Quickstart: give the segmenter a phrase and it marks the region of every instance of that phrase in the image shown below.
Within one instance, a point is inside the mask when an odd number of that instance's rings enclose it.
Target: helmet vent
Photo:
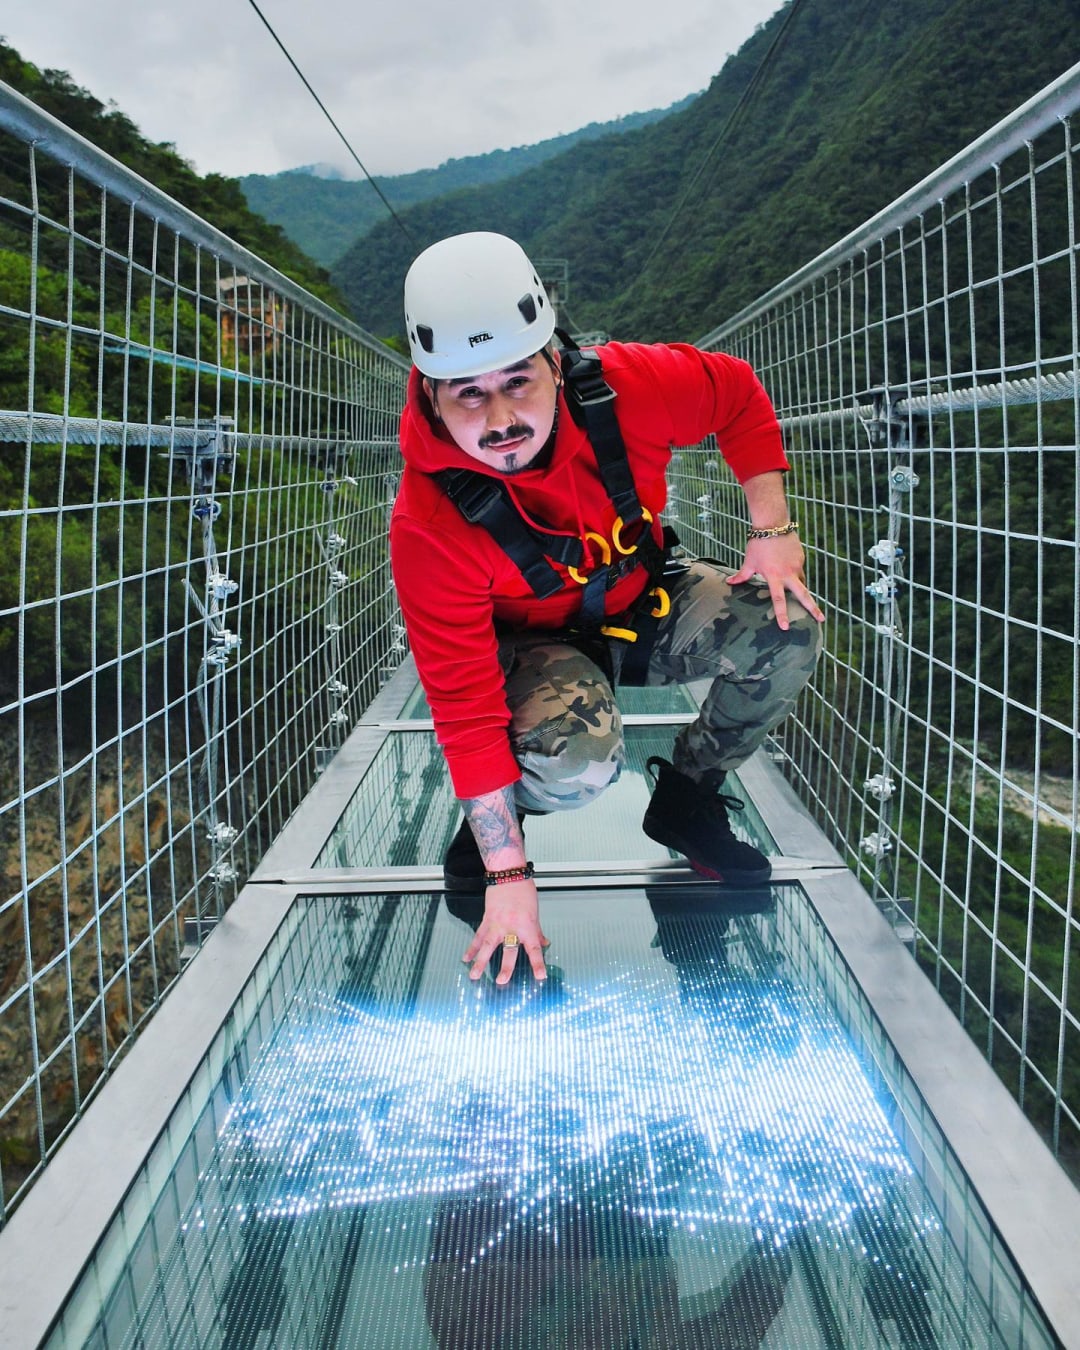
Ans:
[[[531,294],[527,293],[518,300],[517,307],[528,325],[535,322],[537,317],[537,308],[536,301]]]
[[[434,336],[433,331],[430,327],[417,324],[416,329],[417,337],[421,345],[426,352],[430,353],[434,353]]]

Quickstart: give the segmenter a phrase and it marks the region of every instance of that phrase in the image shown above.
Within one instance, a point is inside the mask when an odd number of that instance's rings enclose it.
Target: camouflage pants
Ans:
[[[684,572],[663,582],[671,598],[671,610],[660,622],[645,681],[649,687],[712,680],[697,718],[678,732],[673,753],[674,765],[698,782],[712,786],[746,759],[789,713],[813,670],[821,650],[821,626],[788,596],[789,631],[779,629],[767,587],[751,583],[729,586],[731,572],[707,561],[695,561]],[[619,777],[625,758],[621,717],[612,685],[600,666],[560,632],[533,630],[502,636],[499,648],[511,718],[511,746],[523,772],[514,792],[520,809],[538,812],[571,809],[589,802]],[[611,639],[609,647],[616,685],[629,644]]]

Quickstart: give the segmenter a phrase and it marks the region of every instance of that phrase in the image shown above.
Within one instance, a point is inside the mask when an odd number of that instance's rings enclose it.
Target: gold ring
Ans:
[[[519,944],[519,940],[516,934],[511,933],[505,935],[502,940],[502,945],[505,947],[517,947]]]

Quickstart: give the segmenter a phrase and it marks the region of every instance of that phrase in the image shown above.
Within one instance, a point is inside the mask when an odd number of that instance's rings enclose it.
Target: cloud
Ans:
[[[778,6],[778,0],[614,0],[598,0],[571,11],[534,5],[454,10],[442,0],[351,0],[261,0],[259,6],[371,173],[398,173],[489,150],[529,144],[584,126],[670,103],[705,86],[727,58]],[[352,168],[347,153],[250,5],[218,0],[95,0],[49,0],[48,4],[22,5],[4,18],[1,31],[22,56],[41,67],[62,68],[103,102],[113,100],[154,141],[169,141],[202,172],[272,172],[317,160]]]

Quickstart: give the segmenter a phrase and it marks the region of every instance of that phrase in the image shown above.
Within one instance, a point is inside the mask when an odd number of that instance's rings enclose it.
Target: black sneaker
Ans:
[[[444,857],[444,886],[447,891],[474,892],[483,892],[485,868],[480,852],[467,819],[463,820]],[[523,826],[524,816],[519,811],[518,816],[519,824]]]
[[[691,866],[704,876],[729,885],[761,885],[771,877],[771,864],[759,850],[734,837],[727,813],[744,809],[744,803],[736,797],[710,791],[676,769],[669,761],[653,756],[647,762],[647,768],[655,779],[656,785],[643,821],[644,832],[654,840],[685,855]]]

